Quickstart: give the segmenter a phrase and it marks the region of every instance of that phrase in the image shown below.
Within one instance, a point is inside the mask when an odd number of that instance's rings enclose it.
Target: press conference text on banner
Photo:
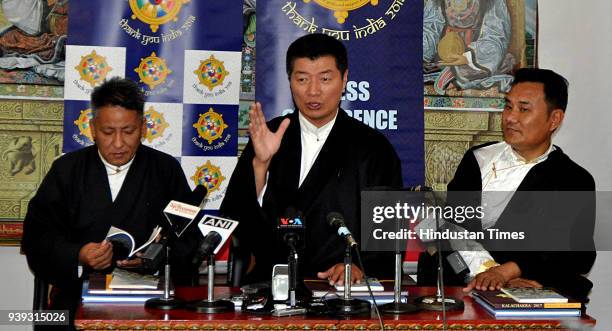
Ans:
[[[398,128],[397,110],[378,109],[374,107],[370,109],[345,109],[346,113],[350,116],[377,130],[397,130]],[[351,102],[356,101],[366,102],[370,100],[370,82],[366,81],[348,81],[346,87],[342,100]]]

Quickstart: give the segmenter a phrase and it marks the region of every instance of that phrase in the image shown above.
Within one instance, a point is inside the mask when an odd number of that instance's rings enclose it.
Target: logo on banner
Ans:
[[[216,87],[222,84],[224,80],[229,74],[224,65],[224,62],[217,59],[212,55],[206,60],[200,61],[200,65],[197,70],[194,71],[198,78],[200,83],[205,86],[211,91]]]
[[[189,179],[192,179],[195,185],[202,185],[206,187],[208,191],[208,195],[211,200],[214,198],[211,194],[212,193],[219,190],[222,183],[226,178],[222,174],[220,167],[213,165],[208,159],[205,164],[197,168],[195,174]]]
[[[205,140],[210,145],[216,140],[221,139],[223,135],[224,131],[228,126],[224,121],[221,114],[215,112],[211,106],[208,111],[204,114],[200,114],[197,122],[193,126],[196,130],[199,137]],[[230,135],[227,135],[224,140],[221,141],[216,145],[212,148],[217,149],[223,147],[230,137]],[[199,145],[196,141],[194,136],[194,144]],[[204,146],[198,146],[203,148]]]
[[[157,57],[156,53],[152,52],[150,56],[141,59],[139,66],[134,71],[138,73],[141,82],[145,84],[152,90],[156,88],[159,85],[165,82],[168,75],[172,73],[172,70],[169,69],[164,59]]]
[[[321,26],[317,19],[313,16],[301,13],[311,12],[306,10],[300,13],[297,1],[287,1],[281,10],[290,22],[300,29],[308,33],[321,33],[329,35],[339,40],[347,41],[355,39],[359,40],[375,34],[384,29],[391,21],[395,19],[404,4],[404,0],[393,0],[389,7],[380,9],[380,13],[370,10],[371,16],[366,18],[360,25],[358,22],[351,22],[352,28],[348,28],[332,29],[328,27]],[[345,23],[350,11],[358,10],[369,4],[378,8],[379,0],[354,0],[350,1],[342,0],[302,0],[308,5],[312,1],[324,8],[331,10],[338,23],[343,24]]]
[[[75,142],[82,146],[86,146],[93,143],[93,137],[91,131],[90,124],[90,120],[93,119],[93,113],[91,109],[86,109],[81,111],[79,117],[73,122],[77,127],[79,131],[79,135],[75,134],[74,133],[72,137]]]
[[[379,1],[377,0],[358,0],[354,1],[338,0],[313,0],[316,3],[325,8],[333,11],[338,23],[344,23],[350,11],[358,9],[370,3],[373,7],[377,5]],[[309,3],[311,0],[304,0],[305,3]]]
[[[108,65],[106,58],[102,56],[97,54],[93,49],[91,53],[81,57],[81,60],[78,65],[73,68],[79,73],[81,80],[89,83],[92,88],[99,84],[105,80],[108,74],[113,68]]]
[[[134,19],[138,19],[149,26],[152,32],[157,32],[159,26],[171,21],[177,21],[177,17],[181,10],[181,7],[190,0],[129,0],[129,4],[133,14],[131,18]]]
[[[164,130],[170,126],[166,121],[163,113],[157,112],[151,105],[144,113],[145,124],[147,129],[145,139],[150,143],[159,138],[163,136]]]

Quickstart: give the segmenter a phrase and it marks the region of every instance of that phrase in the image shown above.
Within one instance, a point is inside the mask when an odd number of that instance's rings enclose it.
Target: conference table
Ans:
[[[282,330],[380,330],[380,325],[374,313],[359,316],[343,317],[325,315],[277,317],[266,315],[255,315],[238,311],[214,314],[202,314],[183,309],[167,311],[155,309],[145,309],[144,304],[96,303],[85,303],[80,306],[75,319],[76,329],[85,330],[219,330],[228,331],[251,330],[271,331]],[[569,330],[568,325],[585,324],[595,325],[595,320],[585,314],[579,318],[555,319],[535,318],[502,319],[491,316],[472,299],[468,294],[464,294],[459,287],[448,287],[445,295],[464,299],[465,306],[463,311],[446,312],[448,330]],[[400,315],[383,315],[383,319],[385,330],[443,330],[442,313],[433,311],[420,311],[415,313]],[[192,288],[176,288],[177,297],[187,300],[202,299],[206,297],[206,287],[196,287]],[[434,295],[437,289],[431,287],[424,287],[408,286],[409,300],[424,295]],[[226,287],[216,287],[215,298],[228,297],[232,294],[238,294],[239,290]]]

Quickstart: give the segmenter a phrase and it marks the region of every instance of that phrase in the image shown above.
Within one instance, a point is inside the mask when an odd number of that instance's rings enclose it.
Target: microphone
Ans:
[[[293,206],[289,206],[286,211],[285,214],[278,219],[277,229],[279,232],[279,237],[293,249],[297,249],[298,243],[301,245],[303,243],[302,241],[304,229],[305,229],[303,216],[301,212],[296,210]]]
[[[152,270],[157,270],[162,262],[162,254],[164,246],[168,240],[168,236],[174,234],[178,239],[191,224],[198,214],[204,205],[207,192],[207,188],[202,185],[198,185],[185,198],[187,203],[171,200],[163,211],[169,226],[163,227],[171,233],[164,232],[164,239],[159,242],[152,242],[145,250],[141,258],[145,267]],[[199,207],[193,206],[199,204]]]
[[[215,256],[230,236],[237,226],[238,222],[233,220],[211,215],[204,215],[197,225],[204,237],[195,256],[191,261],[195,264],[199,264],[198,262],[202,260],[204,256],[208,256],[207,266],[208,274],[208,292],[207,299],[189,304],[188,307],[193,310],[200,313],[214,313],[226,311],[234,311],[235,307],[232,302],[221,300],[214,300]]]
[[[174,200],[170,201],[163,212],[170,226],[169,230],[173,232],[176,236],[178,238],[189,228],[191,224],[201,213],[206,202],[207,188],[201,185],[197,185],[192,192],[183,197],[186,202],[182,202]]]
[[[202,185],[197,185],[191,193],[189,199],[188,203],[192,205],[197,206],[201,209],[204,209],[204,207],[206,200],[205,201],[207,194],[208,191],[206,187]]]
[[[470,271],[469,267],[463,258],[458,251],[454,251],[445,257],[446,259],[456,275],[467,282],[468,282]]]
[[[304,244],[304,228],[303,215],[292,206],[288,206],[283,216],[279,217],[277,227],[277,235],[286,243],[289,248],[288,260],[286,265],[275,265],[273,269],[273,278],[272,291],[274,300],[289,300],[289,308],[274,310],[274,316],[286,316],[306,313],[306,309],[298,305],[298,279],[299,257],[298,250],[302,248]],[[284,270],[284,275],[281,271]]]
[[[222,236],[216,231],[210,231],[202,240],[200,245],[197,250],[192,260],[192,264],[197,264],[199,265],[204,257],[209,255],[213,253],[216,248],[218,247],[222,240]]]
[[[354,239],[351,232],[349,230],[345,225],[343,216],[337,212],[332,212],[328,214],[327,219],[328,224],[336,229],[338,234],[339,235],[344,238],[347,244],[352,247],[356,247],[358,244]]]
[[[217,254],[223,245],[228,239],[239,223],[233,220],[211,215],[204,215],[198,224],[199,229],[204,237],[198,250],[198,255],[206,253],[211,254]]]

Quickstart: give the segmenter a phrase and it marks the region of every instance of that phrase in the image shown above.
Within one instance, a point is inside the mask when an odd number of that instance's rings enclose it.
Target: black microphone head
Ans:
[[[283,235],[283,241],[289,244],[294,245],[299,241],[299,235],[295,232],[288,232]]]
[[[278,218],[277,231],[277,239],[286,243],[293,249],[300,249],[304,247],[304,231],[305,227],[303,213],[292,206],[288,206],[286,209],[284,214]]]
[[[189,204],[196,206],[197,206],[201,209],[204,209],[206,202],[206,196],[208,191],[206,187],[202,185],[197,185],[194,189],[190,196],[190,200]]]
[[[197,185],[194,189],[191,194],[191,204],[195,205],[199,205],[202,200],[206,197],[208,191],[206,187],[202,185]]]
[[[210,240],[210,244],[213,248],[213,250],[219,245],[222,240],[222,236],[217,232],[216,231],[212,231],[210,234],[211,238]]]
[[[222,240],[222,236],[216,231],[211,231],[203,238],[192,260],[192,264],[198,264],[207,256],[213,253]]]
[[[330,212],[327,216],[327,218],[326,218],[329,225],[335,227],[335,226],[339,226],[344,223],[344,219],[343,215],[337,212]]]
[[[297,211],[295,207],[291,206],[288,206],[285,211],[284,216],[289,218],[293,218],[297,215]]]

